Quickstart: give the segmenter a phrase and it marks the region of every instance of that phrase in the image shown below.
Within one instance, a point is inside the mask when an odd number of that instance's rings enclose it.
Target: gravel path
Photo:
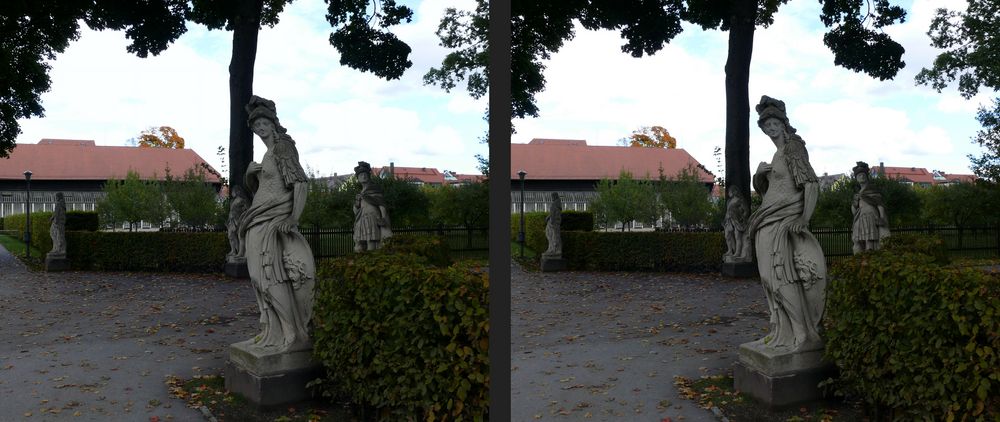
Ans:
[[[646,273],[593,273],[575,272],[549,273],[527,272],[512,264],[512,344],[511,355],[513,420],[659,421],[669,417],[673,421],[716,421],[712,413],[681,397],[674,385],[673,376],[697,378],[703,375],[731,372],[738,345],[761,337],[766,330],[767,315],[759,280],[732,280],[713,275]]]
[[[169,396],[165,380],[170,375],[188,379],[197,374],[222,374],[228,344],[248,338],[255,334],[258,313],[252,291],[247,281],[236,281],[213,275],[73,272],[53,273],[31,272],[0,246],[0,334],[5,338],[0,347],[0,421],[28,420],[119,421],[204,421],[201,412],[186,407],[183,401]]]

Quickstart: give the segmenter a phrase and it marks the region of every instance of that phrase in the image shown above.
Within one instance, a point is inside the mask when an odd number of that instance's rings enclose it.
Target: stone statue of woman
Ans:
[[[267,150],[261,163],[251,162],[246,170],[245,185],[253,195],[252,202],[242,217],[239,228],[240,237],[244,239],[247,264],[261,314],[262,332],[252,340],[252,347],[268,352],[289,352],[312,348],[307,329],[312,316],[313,292],[315,280],[315,262],[308,243],[298,230],[297,224],[304,207],[308,191],[307,178],[300,164],[294,140],[287,134],[278,119],[274,102],[254,95],[246,107],[250,128],[263,142]]]
[[[761,341],[766,348],[797,352],[802,352],[820,349],[823,343],[819,333],[821,320],[824,310],[827,275],[825,260],[821,246],[807,228],[818,198],[818,180],[809,162],[804,142],[790,124],[782,101],[764,96],[756,107],[759,116],[758,125],[770,138],[777,148],[771,163],[761,162],[753,178],[753,186],[763,197],[761,206],[750,216],[749,229],[754,241],[759,274],[764,288],[770,312],[770,333]]]
[[[725,219],[724,224],[724,231],[727,247],[727,251],[723,256],[723,262],[748,262],[752,260],[750,253],[750,246],[747,237],[747,218],[749,211],[746,203],[740,194],[735,190],[731,190],[729,194]]]
[[[888,220],[882,196],[871,184],[869,167],[867,163],[859,161],[853,169],[854,178],[861,184],[861,188],[854,196],[851,207],[853,216],[852,236],[853,248],[853,253],[857,254],[869,250],[879,250],[881,240],[889,235]]]
[[[242,188],[238,185],[232,185],[232,200],[227,225],[228,238],[231,246],[231,251],[227,254],[227,258],[232,262],[245,260],[245,249],[244,240],[239,237],[239,227],[242,215],[245,213],[249,205],[245,194]]]
[[[62,192],[56,192],[57,203],[50,219],[50,234],[52,241],[52,249],[47,255],[47,259],[64,259],[66,256],[66,239],[65,235],[66,213],[66,209],[64,195]]]
[[[371,168],[369,163],[361,161],[354,170],[357,180],[361,183],[362,189],[357,195],[353,208],[355,215],[355,222],[353,236],[355,243],[355,252],[377,249],[382,241],[392,236],[389,217],[381,190],[371,179]]]
[[[550,259],[560,259],[562,256],[561,233],[561,221],[562,207],[561,200],[557,192],[551,193],[552,203],[549,213],[546,217],[546,227],[545,231],[548,242],[548,248],[543,254],[544,257]]]

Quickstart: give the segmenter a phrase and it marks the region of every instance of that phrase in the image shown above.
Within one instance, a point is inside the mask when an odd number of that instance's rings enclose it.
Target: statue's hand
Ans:
[[[798,217],[795,221],[791,223],[789,227],[789,231],[793,233],[803,233],[807,231],[808,227],[808,222],[803,219],[804,218]]]
[[[278,224],[277,229],[279,232],[288,234],[293,232],[297,230],[297,222],[293,221],[289,219]]]
[[[761,162],[758,167],[756,173],[759,174],[768,172],[772,171],[772,165],[768,163],[764,162]]]
[[[251,162],[248,166],[247,171],[248,174],[257,173],[261,171],[263,166],[259,163],[255,162]]]

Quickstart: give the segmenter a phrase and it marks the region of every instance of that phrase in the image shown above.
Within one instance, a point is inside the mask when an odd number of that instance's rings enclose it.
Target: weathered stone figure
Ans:
[[[233,185],[232,188],[233,199],[230,205],[230,210],[227,225],[228,237],[231,247],[231,251],[227,254],[227,258],[230,262],[245,261],[245,239],[241,239],[239,235],[239,227],[241,218],[248,208],[248,201],[244,192],[239,185]]]
[[[61,191],[56,194],[57,203],[50,219],[50,234],[52,241],[52,249],[47,255],[47,259],[66,259],[66,236],[65,232],[66,216],[66,209],[64,195]]]
[[[390,222],[383,195],[380,189],[371,179],[371,168],[369,163],[362,161],[354,169],[357,180],[361,183],[362,189],[357,195],[353,208],[355,215],[353,238],[355,242],[355,252],[377,249],[382,241],[392,236]]]
[[[818,180],[810,164],[804,142],[789,122],[783,102],[764,96],[756,107],[759,116],[758,125],[777,147],[771,163],[761,163],[753,177],[753,186],[762,196],[762,205],[750,216],[748,227],[753,242],[759,275],[763,285],[770,313],[770,331],[764,338],[739,345],[739,362],[734,366],[734,387],[772,406],[780,406],[818,399],[823,393],[816,385],[831,376],[831,366],[822,360],[823,342],[819,332],[824,309],[827,274],[823,250],[807,228],[818,197]]]
[[[824,308],[827,279],[825,259],[819,243],[807,228],[818,197],[817,178],[810,164],[804,142],[790,124],[782,101],[764,96],[756,107],[759,116],[758,125],[771,139],[777,148],[771,163],[761,162],[752,180],[755,190],[763,195],[762,205],[749,218],[750,233],[753,237],[759,274],[763,284],[770,311],[770,333],[761,341],[767,348],[793,351],[808,351],[822,348],[823,344],[819,331]]]
[[[747,217],[749,213],[747,205],[740,194],[736,190],[731,190],[729,195],[724,225],[724,230],[727,247],[727,251],[723,257],[723,262],[748,262],[752,260],[747,229]]]
[[[562,209],[561,200],[557,192],[551,194],[552,200],[552,204],[550,208],[549,213],[546,217],[546,227],[545,231],[548,242],[548,248],[542,255],[547,258],[560,259],[562,256],[561,231],[561,217]]]
[[[853,249],[854,255],[869,250],[879,250],[881,240],[889,235],[888,220],[882,196],[871,184],[869,167],[867,163],[859,161],[853,169],[853,174],[855,178],[861,185],[860,191],[855,194],[851,205],[853,217],[852,235]]]
[[[250,162],[245,177],[246,186],[253,194],[252,203],[243,215],[239,227],[239,234],[245,243],[245,254],[249,272],[261,313],[262,332],[252,340],[251,347],[275,352],[303,350],[311,348],[308,327],[312,316],[313,290],[315,279],[315,265],[313,255],[306,240],[298,231],[297,224],[304,207],[308,191],[307,178],[300,164],[294,141],[279,123],[274,102],[254,95],[246,108],[249,116],[248,123],[267,148],[261,163]]]

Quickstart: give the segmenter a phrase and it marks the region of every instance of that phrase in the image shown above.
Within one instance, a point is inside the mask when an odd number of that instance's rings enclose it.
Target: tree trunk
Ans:
[[[725,176],[727,190],[732,189],[732,193],[742,195],[749,216],[751,173],[749,161],[749,144],[750,108],[748,87],[755,26],[757,0],[738,0],[734,2],[730,23],[727,62],[725,68],[726,103]]]
[[[244,0],[239,2],[239,8],[232,20],[233,32],[233,47],[229,70],[230,74],[230,121],[229,144],[230,170],[230,197],[232,197],[233,188],[239,186],[249,198],[252,193],[245,189],[244,175],[249,164],[253,158],[253,142],[252,133],[247,121],[248,115],[245,108],[253,94],[253,77],[263,0]]]

